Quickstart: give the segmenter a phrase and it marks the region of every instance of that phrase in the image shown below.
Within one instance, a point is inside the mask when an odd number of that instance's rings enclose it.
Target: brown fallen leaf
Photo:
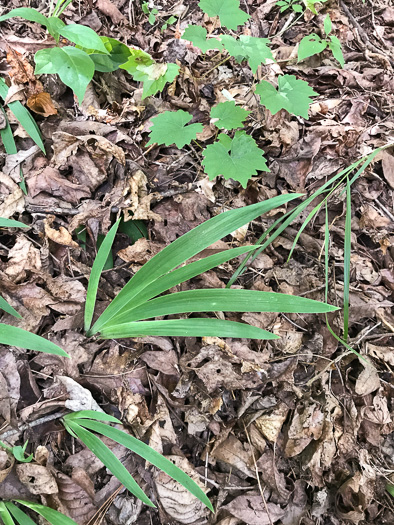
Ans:
[[[256,419],[254,423],[258,429],[269,441],[276,442],[278,438],[282,428],[284,421],[286,420],[289,409],[284,403],[280,403],[271,413],[264,414]]]
[[[79,244],[72,240],[70,233],[62,226],[59,227],[59,230],[55,230],[55,229],[51,227],[56,217],[52,215],[48,215],[44,220],[45,233],[48,238],[56,243],[61,245],[66,246],[73,248],[79,248]]]
[[[4,483],[3,482],[7,477],[10,473],[12,469],[15,462],[15,458],[4,450],[0,450],[0,483]]]
[[[252,492],[237,497],[227,505],[221,507],[233,515],[241,520],[248,525],[271,525],[281,519],[285,514],[285,510],[271,502],[264,504],[261,494]]]
[[[31,463],[17,464],[16,471],[20,480],[29,490],[32,494],[39,495],[44,494],[46,495],[58,493],[58,487],[55,479],[50,470],[44,466]]]
[[[42,266],[40,256],[40,251],[35,247],[31,241],[22,234],[19,234],[14,245],[8,253],[9,260],[7,268],[5,270],[5,274],[15,283],[25,280],[28,271],[40,271]]]
[[[105,15],[111,18],[112,22],[115,24],[127,23],[127,19],[119,10],[110,0],[96,0],[95,7]]]
[[[95,513],[97,509],[93,502],[94,496],[94,489],[93,494],[89,494],[82,485],[78,483],[78,479],[81,479],[81,470],[85,476],[84,482],[89,482],[93,485],[85,471],[81,469],[75,469],[71,478],[61,472],[56,472],[56,478],[59,490],[58,497],[70,517],[80,525],[86,525]]]
[[[53,102],[49,93],[45,92],[40,93],[31,95],[28,99],[26,103],[30,110],[45,117],[57,114],[57,110],[54,106]]]

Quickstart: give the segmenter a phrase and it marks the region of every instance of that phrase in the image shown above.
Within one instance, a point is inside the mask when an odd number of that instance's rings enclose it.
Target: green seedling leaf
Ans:
[[[392,484],[387,484],[386,487],[385,486],[387,492],[394,498],[394,485]]]
[[[189,25],[185,30],[182,36],[183,39],[187,40],[192,42],[194,46],[199,48],[204,53],[213,49],[220,50],[224,47],[217,39],[213,38],[207,39],[207,30],[201,26],[195,25]]]
[[[301,41],[299,45],[298,52],[298,61],[303,60],[311,56],[321,53],[327,46],[327,42],[319,37],[317,34],[312,34],[304,37]]]
[[[245,131],[237,131],[233,139],[223,134],[218,135],[218,141],[211,145],[207,146],[203,153],[204,159],[202,163],[209,178],[211,180],[220,175],[227,179],[232,179],[240,182],[245,189],[248,181],[253,175],[257,175],[257,171],[269,171],[262,151],[251,136],[247,135]]]
[[[200,0],[199,6],[209,17],[219,16],[220,23],[230,29],[236,30],[239,25],[243,25],[251,16],[240,9],[240,0]]]
[[[222,213],[203,223],[176,240],[153,257],[136,273],[119,293],[93,326],[92,333],[98,333],[120,310],[138,306],[145,301],[144,294],[147,288],[189,259],[193,257],[212,244],[259,216],[300,196],[298,193],[289,195],[283,195],[252,205]]]
[[[84,419],[91,419],[99,421],[111,422],[119,424],[122,424],[120,420],[110,415],[105,413],[92,410],[82,410],[84,411],[72,412],[68,414],[63,418],[66,422],[75,420]]]
[[[171,63],[167,64],[153,64],[149,66],[138,66],[137,69],[133,74],[134,81],[135,80],[143,82],[143,98],[154,95],[158,92],[162,91],[167,83],[172,82],[179,73],[179,65]]]
[[[66,430],[70,430],[93,452],[119,481],[134,495],[144,503],[151,507],[156,507],[143,491],[121,462],[114,454],[98,437],[87,430],[90,423],[94,426],[102,425],[107,428],[111,428],[104,424],[97,421],[91,422],[87,420],[80,419],[76,420],[67,420],[63,419]]]
[[[143,66],[147,67],[155,64],[153,60],[149,54],[141,50],[131,49],[129,48],[130,52],[130,56],[128,58],[124,63],[119,66],[121,69],[125,69],[127,72],[133,76],[137,72],[138,68]],[[163,68],[160,70],[160,74],[164,74],[167,69]],[[151,80],[147,73],[147,80]]]
[[[14,220],[0,217],[0,227],[5,228],[13,227],[17,227],[28,228],[29,226],[21,222]]]
[[[238,40],[229,35],[222,35],[221,41],[225,48],[239,63],[245,60],[248,62],[254,74],[256,74],[258,66],[262,63],[266,63],[268,59],[274,60],[271,50],[266,44],[269,43],[269,39],[263,38],[258,38],[245,35],[241,35]]]
[[[21,318],[23,317],[1,296],[0,296],[0,310],[2,310],[11,315],[17,318]]]
[[[65,27],[65,23],[57,17],[53,16],[52,16],[47,19],[47,27],[49,32],[55,39],[57,43],[59,42],[60,38],[60,31]]]
[[[290,114],[302,116],[303,118],[308,119],[309,104],[313,101],[309,98],[318,94],[304,81],[298,79],[293,75],[278,76],[278,89],[268,82],[264,81],[257,85],[256,92],[260,96],[261,102],[273,115],[282,109],[287,110]]]
[[[291,6],[293,7],[292,8],[294,12],[299,13],[303,13],[304,9],[303,8],[300,4],[295,4]]]
[[[242,107],[236,106],[235,101],[228,101],[217,104],[219,105],[213,107],[211,111],[210,116],[213,122],[218,128],[230,130],[238,128],[243,126],[243,123],[251,112],[244,109]]]
[[[80,104],[82,103],[88,84],[92,80],[95,68],[94,63],[87,53],[80,49],[73,47],[68,46],[61,48],[57,47],[39,50],[35,55],[36,68],[35,69],[35,74],[58,74],[63,83],[72,89],[76,95]]]
[[[79,424],[85,428],[92,430],[124,446],[131,451],[137,454],[165,473],[178,482],[203,503],[213,512],[213,508],[207,496],[197,483],[192,480],[187,474],[177,467],[169,460],[148,445],[119,429],[114,428],[108,425],[87,419],[83,420],[79,420]]]
[[[19,348],[42,352],[66,357],[70,356],[58,346],[42,337],[17,327],[0,323],[0,344],[3,344]]]
[[[316,10],[315,5],[320,3],[324,3],[328,0],[303,0],[304,3],[307,9],[309,9],[312,13],[317,14],[318,14]]]
[[[42,25],[47,26],[47,18],[35,9],[31,8],[17,8],[12,10],[6,14],[0,17],[0,23],[8,19],[15,17],[20,17],[24,19],[29,21],[38,23]]]
[[[93,317],[97,294],[99,281],[102,272],[109,255],[120,222],[120,218],[111,228],[105,238],[98,250],[96,257],[93,264],[88,284],[84,318],[84,327],[86,332],[89,331]]]
[[[328,42],[328,46],[329,48],[332,52],[334,57],[340,64],[342,68],[344,67],[345,63],[341,44],[338,38],[334,35],[330,35],[329,37],[330,41]]]
[[[12,453],[17,461],[24,463],[26,463],[31,462],[34,456],[31,454],[27,457],[25,457],[25,452],[28,444],[27,440],[23,446],[16,446],[12,447]]]
[[[75,521],[70,518],[51,508],[46,506],[22,500],[14,500],[18,503],[32,510],[41,516],[45,519],[52,525],[78,525]],[[7,507],[9,508],[10,503],[7,503]],[[30,524],[30,522],[25,522],[28,523]]]
[[[150,336],[181,337],[215,337],[242,338],[264,340],[269,340],[278,339],[278,336],[260,328],[242,323],[210,318],[193,318],[189,319],[182,319],[158,321],[151,321],[133,322],[117,325],[109,324],[99,332],[102,339],[111,339]]]
[[[35,522],[20,509],[11,502],[5,502],[6,507],[15,519],[17,521],[18,525],[36,525]]]
[[[329,14],[327,14],[324,20],[324,31],[327,36],[331,33],[332,29],[332,22],[330,18]]]
[[[148,146],[155,143],[169,145],[174,144],[179,148],[183,147],[187,144],[196,139],[197,134],[203,131],[203,125],[199,123],[186,125],[192,120],[193,116],[189,113],[183,110],[179,110],[175,112],[169,111],[160,114],[152,119],[153,126],[152,126],[150,134],[150,140],[147,145]]]
[[[59,31],[60,35],[72,42],[82,47],[95,50],[108,55],[109,52],[98,34],[94,30],[89,27],[79,24],[71,24],[66,26],[65,26]]]
[[[112,72],[117,70],[122,65],[126,63],[132,57],[140,51],[131,49],[129,47],[113,38],[105,37],[100,37],[109,53],[110,54],[98,54],[91,50],[84,49],[89,55],[94,62],[96,71],[105,72]],[[151,60],[149,55],[141,51],[140,53],[146,55]]]

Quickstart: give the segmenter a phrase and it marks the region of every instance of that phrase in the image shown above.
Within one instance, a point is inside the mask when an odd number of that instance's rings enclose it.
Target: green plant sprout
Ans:
[[[343,69],[345,62],[340,41],[335,35],[330,35],[332,28],[332,23],[329,15],[326,15],[324,22],[324,31],[327,38],[323,39],[314,33],[304,37],[299,44],[298,53],[298,62],[314,55],[319,54],[328,47],[331,51],[334,57],[340,64]]]
[[[154,25],[156,21],[156,16],[157,16],[159,12],[157,8],[150,9],[149,6],[148,2],[142,2],[141,7],[143,13],[148,15],[148,20],[151,25]]]
[[[302,0],[278,0],[275,5],[279,7],[280,7],[280,13],[282,13],[291,8],[294,12],[299,13],[303,13],[305,8],[304,7],[301,3],[298,3]]]
[[[11,447],[2,441],[0,441],[0,446],[4,449],[10,454],[18,461],[23,463],[27,463],[31,462],[33,458],[33,454],[31,454],[27,457],[25,457],[25,453],[28,443],[28,439],[24,444],[23,446],[15,446]]]
[[[0,17],[1,22],[13,17],[21,17],[29,21],[36,22],[44,26],[55,40],[57,47],[42,49],[35,53],[35,74],[58,74],[62,82],[73,90],[80,104],[82,103],[87,87],[96,71],[103,72],[110,72],[120,68],[124,69],[130,73],[134,79],[144,83],[143,97],[151,96],[162,90],[167,82],[172,82],[179,71],[179,67],[175,64],[156,64],[148,54],[140,50],[131,48],[113,38],[101,37],[91,28],[78,24],[66,25],[59,17],[70,2],[60,2],[56,4],[52,16],[47,17],[33,8],[17,8]],[[60,47],[60,38],[66,39],[76,47],[68,45]]]
[[[78,525],[74,520],[49,507],[35,503],[29,502],[24,500],[14,499],[15,502],[33,511],[43,518],[52,525]],[[0,501],[0,517],[4,525],[36,525],[36,523],[22,510],[11,501]]]

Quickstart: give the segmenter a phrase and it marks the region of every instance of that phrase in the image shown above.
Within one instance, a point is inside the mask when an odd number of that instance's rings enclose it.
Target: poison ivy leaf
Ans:
[[[257,174],[257,170],[264,171],[269,171],[262,151],[257,145],[253,138],[247,135],[245,131],[237,131],[233,139],[224,134],[218,135],[218,141],[211,145],[207,146],[203,153],[204,159],[202,163],[210,180],[214,179],[216,176],[221,175],[226,179],[233,179],[240,182],[245,189],[250,177]]]
[[[60,35],[72,42],[80,46],[81,46],[99,51],[105,54],[109,53],[100,37],[94,30],[89,27],[79,24],[71,24],[64,27],[59,31]]]
[[[201,26],[189,25],[185,30],[182,36],[183,39],[190,41],[204,53],[210,50],[215,49],[220,50],[223,46],[219,41],[214,38],[207,39],[207,30]]]
[[[298,52],[298,61],[304,60],[304,59],[314,55],[322,52],[327,46],[327,42],[319,37],[317,34],[313,33],[304,37],[301,41],[299,45]]]
[[[179,72],[179,65],[171,63],[165,64],[159,64],[153,63],[152,65],[146,66],[138,66],[136,71],[132,73],[134,80],[141,81],[143,82],[143,91],[142,98],[155,95],[157,92],[162,91],[167,83],[173,81]]]
[[[67,46],[62,48],[57,47],[39,50],[35,55],[36,68],[35,69],[35,74],[58,74],[63,83],[70,87],[76,95],[81,105],[86,89],[94,74],[94,64],[90,57],[83,50],[73,47]]]
[[[278,77],[278,89],[268,82],[264,81],[257,85],[256,92],[260,96],[261,102],[273,115],[282,109],[286,109],[290,113],[294,115],[299,115],[308,120],[308,109],[311,102],[310,97],[318,94],[311,88],[307,82],[298,79],[293,75],[285,75]]]
[[[239,62],[247,60],[254,74],[256,73],[258,66],[262,63],[266,63],[267,59],[274,59],[270,49],[267,45],[270,39],[253,37],[242,34],[238,40],[229,35],[222,35],[221,41],[228,52],[232,56]]]
[[[333,55],[340,64],[342,68],[344,67],[345,63],[344,56],[343,58],[342,48],[341,44],[339,40],[335,35],[330,35],[332,36],[329,36],[330,41],[328,42],[328,46],[331,51],[332,51]]]
[[[175,144],[179,148],[181,148],[196,138],[198,132],[202,132],[203,128],[202,124],[198,123],[187,125],[193,117],[191,114],[182,110],[179,110],[175,112],[167,111],[158,115],[152,119],[153,125],[151,129],[150,142],[146,145],[150,145],[155,143],[168,145]]]
[[[199,6],[209,17],[219,16],[220,23],[230,29],[236,30],[239,25],[243,25],[251,16],[240,9],[240,0],[200,0]]]
[[[236,105],[234,101],[228,101],[217,104],[219,105],[212,108],[210,115],[212,120],[214,118],[214,124],[219,128],[230,130],[238,128],[243,126],[243,122],[251,112],[244,109]]]

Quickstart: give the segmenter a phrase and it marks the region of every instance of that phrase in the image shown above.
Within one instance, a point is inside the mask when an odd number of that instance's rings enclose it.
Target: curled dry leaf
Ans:
[[[21,213],[24,209],[24,201],[25,203],[24,195],[22,190],[11,178],[0,171],[0,217],[6,218],[10,218],[17,213]]]
[[[29,109],[36,113],[42,115],[40,116],[46,117],[57,114],[57,110],[54,106],[53,102],[49,93],[45,92],[40,93],[31,95],[27,101],[27,105]]]
[[[7,477],[10,473],[12,469],[15,462],[15,458],[11,455],[7,454],[8,453],[4,450],[0,450],[0,483],[4,483],[3,482]]]
[[[206,523],[206,517],[208,516],[209,510],[195,497],[181,485],[166,474],[160,470],[155,477],[155,484],[159,500],[161,506],[167,514],[178,522],[186,525],[200,523]],[[185,472],[204,490],[204,486],[200,479],[186,458],[172,455],[173,456],[165,456]]]
[[[54,477],[48,468],[43,466],[32,463],[17,464],[16,471],[20,480],[29,490],[32,494],[39,495],[43,494],[46,495],[58,493],[58,487]]]
[[[64,376],[57,376],[57,380],[64,386],[68,394],[69,398],[65,403],[66,408],[72,411],[90,410],[94,410],[100,412],[104,412],[93,398],[91,392],[77,383],[74,379]]]
[[[41,269],[41,264],[40,251],[35,247],[31,241],[26,238],[23,234],[19,234],[15,243],[8,253],[9,261],[7,268],[5,270],[6,275],[14,282],[25,280],[27,271],[35,271],[39,272]]]
[[[286,419],[289,409],[284,403],[280,403],[272,412],[268,414],[264,414],[255,420],[255,425],[262,434],[270,441],[274,443],[276,442],[278,438],[282,428],[283,424]]]
[[[56,217],[50,214],[45,220],[44,218],[44,223],[45,233],[48,238],[56,243],[61,245],[66,246],[73,248],[79,248],[79,244],[72,240],[70,233],[62,226],[59,227],[59,231],[51,227]]]
[[[247,442],[243,443],[237,439],[234,435],[230,434],[226,440],[221,443],[212,451],[211,456],[220,461],[222,461],[228,464],[232,467],[239,470],[248,476],[255,478],[256,475],[253,469],[253,452]]]
[[[293,417],[287,436],[287,441],[285,449],[286,454],[290,457],[292,457],[302,452],[307,445],[313,440],[316,440],[320,438],[322,434],[324,423],[324,415],[319,406],[315,403],[308,405],[300,412],[296,411]]]
[[[363,369],[358,377],[356,381],[355,390],[356,394],[361,395],[366,395],[372,393],[380,388],[380,379],[377,371],[372,365],[367,362],[359,360],[363,367]]]
[[[78,483],[73,471],[73,479],[58,471],[56,476],[59,492],[58,497],[70,517],[80,525],[86,525],[95,513],[97,509],[93,502],[92,494],[90,494]],[[81,476],[80,469],[76,477]]]

